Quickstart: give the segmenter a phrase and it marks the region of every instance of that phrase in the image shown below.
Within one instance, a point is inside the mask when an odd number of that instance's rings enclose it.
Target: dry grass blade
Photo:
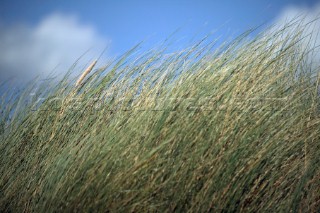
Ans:
[[[85,77],[90,73],[96,64],[97,62],[97,60],[96,60],[92,62],[92,65],[91,63],[89,67],[88,65],[88,67],[82,74],[77,81],[75,85],[75,86],[79,86],[82,82]]]

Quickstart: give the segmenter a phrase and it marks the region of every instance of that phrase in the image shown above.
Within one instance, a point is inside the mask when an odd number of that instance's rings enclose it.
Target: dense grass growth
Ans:
[[[292,23],[277,31],[268,31],[248,40],[247,33],[217,49],[215,43],[204,40],[183,51],[167,55],[165,45],[141,54],[134,48],[119,59],[99,69],[93,71],[75,84],[76,79],[72,80],[67,75],[60,83],[31,84],[16,97],[4,97],[1,107],[0,160],[0,212],[80,211],[143,212],[150,211],[169,212],[173,211],[184,212],[290,212],[320,212],[320,166],[319,68],[310,63],[309,54],[302,45],[304,39],[299,23]],[[28,98],[34,93],[32,101]]]

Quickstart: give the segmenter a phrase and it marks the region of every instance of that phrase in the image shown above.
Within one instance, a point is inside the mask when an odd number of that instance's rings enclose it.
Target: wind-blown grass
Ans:
[[[61,82],[38,85],[32,101],[27,102],[30,92],[34,92],[36,85],[30,84],[18,96],[6,97],[2,105],[0,155],[0,210],[6,212],[82,211],[141,212],[153,211],[164,212],[232,212],[236,211],[247,212],[320,212],[320,164],[319,69],[309,63],[308,54],[301,46],[303,28],[296,28],[294,33],[287,34],[288,25],[278,31],[263,33],[249,40],[246,33],[219,48],[215,47],[215,42],[202,41],[183,51],[167,55],[165,45],[142,54],[136,54],[137,46],[129,51],[119,59],[83,77],[77,87],[67,75]]]

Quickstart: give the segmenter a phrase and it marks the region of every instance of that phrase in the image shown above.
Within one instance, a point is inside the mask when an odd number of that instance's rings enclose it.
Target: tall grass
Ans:
[[[0,212],[86,211],[117,212],[235,212],[320,212],[320,168],[319,67],[311,66],[308,53],[301,44],[304,29],[297,24],[291,23],[278,31],[267,31],[249,40],[247,32],[234,40],[219,47],[205,39],[185,50],[174,54],[166,54],[166,45],[138,54],[136,46],[117,60],[80,77],[77,84],[68,75],[58,83],[30,84],[17,96],[7,97],[1,106],[0,161]],[[29,96],[31,91],[34,95],[31,102]]]

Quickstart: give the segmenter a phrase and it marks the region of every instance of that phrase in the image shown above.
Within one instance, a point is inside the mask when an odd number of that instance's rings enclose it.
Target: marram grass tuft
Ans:
[[[297,26],[294,31],[287,29],[299,25],[294,23],[276,31],[268,31],[249,39],[246,34],[217,48],[214,43],[204,40],[185,50],[174,54],[166,54],[166,45],[141,54],[134,48],[115,61],[102,68],[93,70],[94,63],[76,83],[68,75],[58,83],[54,82],[38,85],[30,83],[20,94],[4,97],[1,107],[0,135],[0,212],[206,212],[320,212],[320,141],[319,66],[310,63],[310,53],[302,44],[307,38],[302,36],[303,28]],[[35,95],[29,100],[31,91]]]

